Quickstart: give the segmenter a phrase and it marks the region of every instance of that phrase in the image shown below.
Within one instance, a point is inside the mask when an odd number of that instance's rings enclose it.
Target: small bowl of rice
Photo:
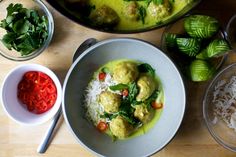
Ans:
[[[221,70],[212,81],[206,91],[203,102],[203,116],[208,129],[210,133],[217,142],[225,148],[230,150],[236,153],[236,63],[234,63]]]

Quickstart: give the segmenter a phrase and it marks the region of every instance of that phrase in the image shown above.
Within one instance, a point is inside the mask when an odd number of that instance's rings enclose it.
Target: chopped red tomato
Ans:
[[[37,75],[38,75],[36,71],[28,71],[30,72],[26,72],[23,77],[24,80],[33,80],[33,81],[37,79]]]
[[[125,97],[127,97],[129,93],[128,89],[124,89],[122,92],[122,95]]]
[[[57,92],[56,87],[54,83],[50,77],[46,74],[42,72],[32,71],[30,71],[25,73],[21,81],[19,82],[18,87],[18,99],[24,104],[25,104],[28,110],[37,114],[43,113],[49,110],[53,106],[56,101],[57,96]]]
[[[97,126],[97,129],[101,132],[105,132],[108,127],[107,123],[106,123],[102,121],[100,121]]]
[[[100,72],[98,76],[98,77],[100,81],[104,81],[105,77],[106,77],[106,73],[102,72]]]
[[[154,101],[153,101],[151,105],[152,107],[152,108],[156,109],[160,109],[164,106],[163,105],[162,103],[158,103]]]

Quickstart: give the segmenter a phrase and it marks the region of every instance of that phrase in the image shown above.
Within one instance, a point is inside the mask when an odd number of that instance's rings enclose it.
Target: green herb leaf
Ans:
[[[142,6],[141,5],[138,9],[141,20],[144,25],[145,21],[145,19],[147,12],[146,14],[146,9]]]
[[[140,64],[138,67],[139,72],[144,73],[148,73],[152,76],[155,77],[155,70],[151,67],[152,66],[146,63],[143,64]]]
[[[7,17],[0,22],[0,27],[4,28],[5,29],[7,33],[3,37],[2,42],[9,50],[14,49],[19,52],[20,52],[22,56],[30,54],[33,51],[39,48],[46,40],[48,36],[48,27],[47,29],[48,22],[47,17],[46,19],[44,15],[40,17],[37,11],[32,9],[23,8],[22,4],[10,4],[7,8]]]
[[[21,20],[16,21],[13,26],[13,30],[15,33],[22,34],[28,32],[29,28],[30,28],[30,24],[28,20],[23,19],[19,19]]]
[[[163,4],[164,2],[164,0],[153,0],[153,3],[157,5]]]
[[[108,114],[110,113],[104,112],[104,114],[99,116],[101,117],[99,118],[109,118],[107,119],[111,120],[119,115],[117,114],[119,113]]]
[[[131,124],[134,125],[139,125],[140,123],[140,121],[136,118],[132,115],[134,114],[129,115],[131,114],[127,114],[127,112],[120,111],[119,114],[121,116]]]
[[[137,105],[139,105],[143,103],[142,101],[138,101],[134,100],[134,102],[133,100],[131,106],[134,107]]]
[[[149,107],[147,108],[151,108],[151,103],[156,100],[159,94],[159,91],[157,90],[156,89],[148,99],[144,101],[144,105],[145,104]]]
[[[1,20],[0,27],[4,28],[5,30],[8,25],[8,22],[7,24],[6,19],[2,19],[4,20]]]
[[[104,67],[100,70],[105,73],[110,73],[110,70],[106,67]]]
[[[115,85],[114,86],[110,86],[109,89],[113,91],[120,90],[128,89],[130,87],[128,85],[124,84],[120,84],[122,83]]]
[[[23,5],[22,7],[22,4],[15,4],[15,6],[12,2],[7,8],[7,16],[9,16],[16,12],[18,12],[21,8],[22,10]]]
[[[10,50],[11,50],[12,46],[11,47],[12,42],[14,42],[15,37],[16,39],[16,34],[11,32],[9,33],[4,35],[2,40],[1,40],[4,45]]]
[[[132,82],[134,83],[129,84],[129,88],[128,89],[129,93],[128,98],[129,103],[132,104],[132,101],[134,101],[138,93],[138,88],[135,82]]]

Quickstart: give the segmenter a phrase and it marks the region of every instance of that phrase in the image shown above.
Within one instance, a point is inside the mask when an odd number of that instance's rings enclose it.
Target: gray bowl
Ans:
[[[99,42],[86,50],[76,59],[69,70],[65,79],[63,90],[63,112],[65,120],[71,131],[80,144],[97,155],[98,156],[105,156],[114,157],[127,156],[131,157],[148,156],[160,150],[169,143],[176,133],[182,121],[184,115],[186,98],[185,97],[185,90],[183,82],[178,70],[173,63],[164,53],[154,46],[146,42],[134,39],[122,38],[118,38],[116,39],[111,39]],[[110,61],[119,59],[129,59],[136,60],[148,63],[156,70],[156,74],[161,80],[164,91],[164,106],[162,114],[159,120],[152,129],[143,135],[126,140],[119,140],[114,142],[108,135],[100,133],[96,129],[84,116],[85,111],[83,107],[83,96],[85,89],[92,77],[94,71],[95,71],[101,66]]]

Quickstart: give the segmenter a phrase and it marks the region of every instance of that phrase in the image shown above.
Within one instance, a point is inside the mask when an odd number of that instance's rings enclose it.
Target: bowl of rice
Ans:
[[[144,41],[130,38],[117,38],[113,39],[109,39],[99,42],[85,50],[73,63],[66,76],[63,88],[62,106],[64,118],[71,132],[80,144],[97,156],[105,156],[114,157],[127,156],[132,157],[149,156],[159,151],[167,145],[174,137],[179,128],[184,116],[186,99],[185,96],[185,87],[181,76],[178,70],[172,61],[160,50],[156,47]],[[164,98],[162,111],[160,117],[148,131],[141,135],[130,138],[114,140],[111,136],[98,130],[91,120],[91,119],[96,122],[97,115],[106,107],[102,107],[95,102],[99,94],[115,83],[112,80],[115,74],[111,75],[107,74],[105,79],[101,81],[95,79],[91,82],[95,72],[105,65],[115,60],[124,60],[122,59],[133,60],[150,64],[155,70],[155,74],[159,79],[162,85]],[[102,78],[99,72],[98,79]]]
[[[213,138],[221,145],[226,148],[232,151],[236,152],[236,63],[235,63],[228,66],[219,72],[212,81],[206,91],[203,102],[203,116],[208,129]]]

